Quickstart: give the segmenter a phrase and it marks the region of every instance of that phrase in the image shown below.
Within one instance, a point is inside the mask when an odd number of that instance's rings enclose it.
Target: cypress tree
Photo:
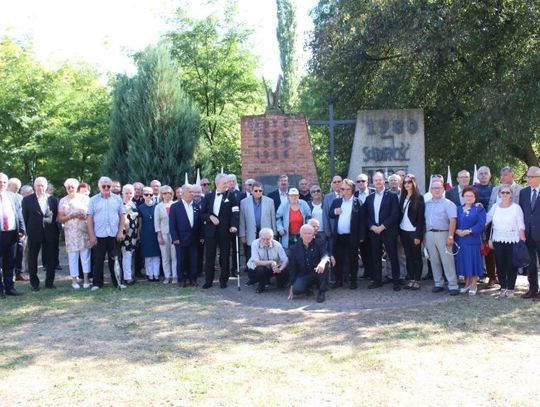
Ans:
[[[283,82],[279,99],[279,105],[285,113],[290,113],[298,108],[298,88],[299,84],[297,51],[296,46],[297,27],[296,14],[296,8],[291,0],[276,0],[278,25],[277,28],[277,36],[280,53],[280,61],[283,78]]]

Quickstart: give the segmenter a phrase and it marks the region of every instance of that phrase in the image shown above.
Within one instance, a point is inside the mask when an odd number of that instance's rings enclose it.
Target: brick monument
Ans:
[[[265,194],[277,189],[277,181],[280,174],[288,174],[290,186],[296,187],[300,178],[306,178],[310,184],[318,183],[317,173],[313,157],[307,122],[304,114],[291,114],[267,113],[263,115],[241,117],[241,141],[242,179],[254,178],[264,184]]]

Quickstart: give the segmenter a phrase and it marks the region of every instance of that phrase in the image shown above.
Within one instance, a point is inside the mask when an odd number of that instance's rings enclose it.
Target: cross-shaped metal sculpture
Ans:
[[[330,170],[330,175],[332,178],[335,174],[335,146],[334,127],[337,125],[347,125],[356,124],[356,119],[334,119],[334,111],[333,104],[329,102],[328,106],[329,116],[329,120],[310,120],[308,124],[315,126],[320,125],[329,126],[330,140],[329,162]]]

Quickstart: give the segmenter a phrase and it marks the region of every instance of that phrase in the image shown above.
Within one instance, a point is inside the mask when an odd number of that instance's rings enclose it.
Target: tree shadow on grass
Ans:
[[[471,298],[462,296],[456,299],[425,302],[404,308],[363,309],[341,306],[336,309],[315,303],[313,298],[286,302],[283,292],[268,292],[261,296],[235,294],[230,290],[210,290],[186,289],[149,283],[139,284],[121,292],[108,288],[95,292],[73,292],[68,282],[59,282],[57,290],[46,290],[7,300],[0,312],[0,329],[3,333],[4,350],[0,355],[0,369],[13,369],[33,363],[40,354],[45,353],[54,360],[92,359],[140,365],[165,363],[170,360],[205,361],[215,353],[228,352],[236,346],[246,346],[257,353],[278,345],[283,352],[297,352],[300,345],[303,350],[323,354],[342,345],[358,346],[363,349],[379,346],[398,347],[407,343],[422,345],[442,341],[462,341],[473,335],[491,337],[540,334],[540,327],[537,323],[539,314],[536,304],[519,300],[497,300],[486,294]]]

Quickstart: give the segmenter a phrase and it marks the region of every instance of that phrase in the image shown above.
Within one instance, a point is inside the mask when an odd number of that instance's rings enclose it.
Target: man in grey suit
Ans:
[[[251,243],[258,238],[260,230],[264,228],[268,228],[273,230],[276,235],[276,218],[274,201],[270,198],[263,195],[263,185],[256,181],[253,183],[252,196],[245,197],[240,203],[240,211],[239,236],[244,246],[246,261],[251,257]]]
[[[25,231],[22,213],[20,204],[15,194],[7,190],[8,178],[4,173],[0,173],[0,265],[2,269],[0,276],[0,299],[7,297],[5,295],[16,296],[21,294],[14,288],[13,277],[13,273],[17,241],[24,235]]]
[[[332,178],[331,187],[331,191],[324,196],[323,203],[323,228],[325,232],[328,240],[330,238],[335,229],[332,225],[336,222],[329,218],[329,209],[335,199],[340,197],[340,189],[342,181],[342,176],[337,175]]]
[[[514,181],[515,171],[512,167],[503,167],[500,172],[500,184],[493,188],[489,202],[489,209],[491,209],[492,205],[499,201],[499,190],[502,185],[506,185],[511,187],[512,193],[512,199],[513,203],[519,204],[519,198],[522,187]]]

